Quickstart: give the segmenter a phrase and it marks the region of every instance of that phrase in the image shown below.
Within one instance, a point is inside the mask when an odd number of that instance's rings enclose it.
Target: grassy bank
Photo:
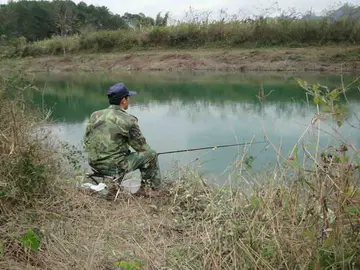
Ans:
[[[301,134],[292,154],[279,152],[277,167],[261,175],[252,175],[247,169],[244,156],[240,156],[237,164],[238,184],[221,187],[212,187],[196,172],[180,167],[171,183],[167,183],[158,198],[136,198],[123,194],[114,202],[112,197],[106,199],[75,188],[78,172],[71,166],[76,157],[72,151],[56,141],[38,128],[45,120],[43,114],[37,111],[21,98],[21,91],[26,91],[29,81],[19,75],[1,79],[0,158],[1,191],[0,201],[1,221],[0,225],[1,237],[0,267],[4,269],[227,269],[358,269],[360,265],[360,199],[358,166],[360,161],[359,153],[353,144],[333,145],[323,149],[308,145]],[[339,104],[338,99],[343,89],[328,92],[321,88],[308,86],[300,82],[308,94],[312,96],[320,114],[309,120],[309,129],[320,127],[324,124],[345,123],[341,113],[346,104]],[[300,146],[306,150],[312,147],[318,148],[316,156],[306,156],[313,163],[309,168],[298,163],[297,150]],[[360,127],[360,122],[350,123],[356,128]]]
[[[2,52],[3,57],[19,57],[49,55],[63,55],[81,52],[91,53],[108,52],[122,52],[130,50],[167,49],[225,48],[232,49],[246,47],[250,48],[274,46],[301,47],[324,45],[345,45],[358,44],[360,40],[360,22],[354,18],[344,17],[339,20],[325,17],[320,19],[302,19],[289,17],[277,18],[263,18],[242,20],[237,19],[209,22],[200,18],[195,17],[189,22],[183,22],[173,26],[153,27],[133,30],[131,29],[121,30],[88,32],[78,35],[67,37],[57,37],[28,44],[25,39],[20,38],[12,42],[12,46]]]

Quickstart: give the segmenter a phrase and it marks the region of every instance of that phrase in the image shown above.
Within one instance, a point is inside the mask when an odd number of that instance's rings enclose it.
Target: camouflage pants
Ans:
[[[141,173],[141,186],[143,187],[146,185],[155,188],[159,187],[161,183],[161,178],[157,155],[155,151],[148,151],[146,152],[137,153],[135,152],[130,154],[126,156],[124,160],[119,164],[121,169],[128,173],[135,170],[139,169]]]

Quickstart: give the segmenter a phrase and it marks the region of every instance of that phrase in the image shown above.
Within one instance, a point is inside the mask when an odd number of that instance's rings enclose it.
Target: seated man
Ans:
[[[107,93],[108,98],[110,105],[108,108],[94,112],[91,116],[89,120],[84,138],[85,149],[88,154],[89,165],[97,171],[101,173],[110,174],[125,174],[137,169],[140,170],[142,179],[139,194],[143,194],[145,185],[149,184],[152,189],[157,189],[161,183],[160,173],[158,164],[157,153],[151,149],[139,128],[137,118],[125,112],[128,108],[131,96],[137,93],[130,90],[122,83],[118,83],[110,88]],[[131,152],[128,147],[130,146],[137,152]]]

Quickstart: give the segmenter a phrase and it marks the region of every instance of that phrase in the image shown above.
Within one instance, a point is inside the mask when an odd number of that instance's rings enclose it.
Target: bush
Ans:
[[[135,36],[130,32],[126,32],[122,30],[117,31],[105,31],[93,32],[86,35],[82,35],[80,38],[80,48],[83,50],[89,50],[98,52],[103,51],[107,51],[111,50],[116,49],[120,51],[127,50],[137,45],[137,40]]]
[[[225,47],[229,46],[236,47],[248,45],[257,46],[280,46],[307,45],[344,44],[355,44],[360,42],[360,23],[347,18],[337,21],[333,21],[329,19],[314,20],[281,18],[277,19],[260,18],[252,21],[245,21],[235,20],[228,22],[196,23],[181,23],[175,26],[161,27],[153,27],[145,29],[130,30],[96,31],[70,37],[55,37],[51,39],[27,44],[22,38],[13,41],[13,50],[7,53],[8,57],[74,53],[81,51],[99,52],[124,51],[132,49],[161,48],[196,48],[208,46]]]
[[[56,160],[54,154],[54,149],[50,148],[48,133],[42,132],[38,129],[40,125],[44,123],[39,113],[24,100],[23,94],[31,85],[27,84],[26,80],[21,75],[6,79],[2,78],[0,94],[1,95],[0,106],[0,132],[1,136],[0,145],[0,169],[1,189],[0,204],[3,205],[0,209],[8,211],[15,207],[33,207],[41,199],[45,199],[54,195],[53,187],[56,183],[56,176],[59,172]]]

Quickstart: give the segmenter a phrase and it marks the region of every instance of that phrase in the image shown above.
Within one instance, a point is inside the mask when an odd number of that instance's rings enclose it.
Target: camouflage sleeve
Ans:
[[[84,137],[84,139],[87,139],[91,129],[91,122],[89,121],[86,126]]]
[[[146,140],[141,131],[137,122],[138,121],[133,121],[130,126],[129,129],[129,143],[130,145],[135,151],[140,152],[147,151],[151,150],[150,146],[147,144]]]
[[[85,133],[83,137],[83,144],[85,148],[86,151],[88,151],[89,143],[89,136],[92,126],[91,122],[91,118],[90,118],[86,126]]]

